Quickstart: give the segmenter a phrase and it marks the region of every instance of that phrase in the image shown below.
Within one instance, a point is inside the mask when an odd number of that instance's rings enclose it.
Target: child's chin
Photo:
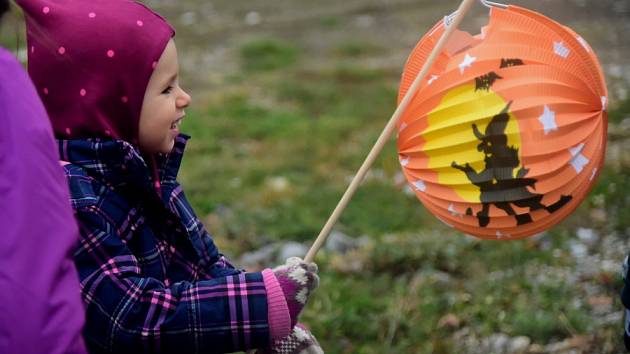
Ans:
[[[167,154],[171,152],[174,146],[174,139],[172,139],[168,142],[165,142],[163,145],[156,149],[155,150],[156,153]]]
[[[166,154],[171,152],[174,146],[174,139],[172,139],[169,143],[164,146],[161,152],[162,153]]]

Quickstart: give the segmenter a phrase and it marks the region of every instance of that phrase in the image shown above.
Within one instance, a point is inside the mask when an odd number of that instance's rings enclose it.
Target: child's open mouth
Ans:
[[[172,123],[170,128],[174,130],[174,129],[178,129],[181,124],[182,120],[183,122],[183,117],[181,117]]]

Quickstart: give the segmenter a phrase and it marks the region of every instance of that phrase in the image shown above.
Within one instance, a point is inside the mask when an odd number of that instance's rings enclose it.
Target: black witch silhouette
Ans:
[[[472,125],[473,133],[480,142],[477,146],[477,150],[484,153],[485,168],[480,172],[475,171],[468,162],[463,166],[453,161],[451,166],[465,173],[468,179],[479,188],[481,193],[480,200],[482,204],[482,209],[476,213],[480,227],[486,227],[489,223],[489,209],[491,204],[504,211],[509,215],[514,215],[518,225],[533,222],[530,213],[516,214],[511,204],[524,208],[529,208],[530,212],[535,210],[544,209],[551,213],[556,211],[571,200],[572,196],[562,196],[559,201],[549,206],[545,206],[541,202],[543,195],[531,192],[529,188],[535,189],[536,178],[525,178],[529,170],[523,167],[518,170],[515,177],[513,172],[520,164],[517,148],[508,145],[508,140],[505,132],[509,119],[509,108],[513,101],[510,101],[503,110],[492,118],[484,133],[480,132],[476,124]],[[472,209],[468,208],[466,215],[472,215]]]

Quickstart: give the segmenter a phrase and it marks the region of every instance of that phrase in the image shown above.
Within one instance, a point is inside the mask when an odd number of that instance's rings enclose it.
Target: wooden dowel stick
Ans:
[[[312,262],[329,235],[332,228],[349,202],[376,158],[390,138],[402,113],[406,110],[407,106],[438,56],[454,31],[459,25],[475,0],[463,0],[452,23],[448,26],[431,53],[401,102],[398,106],[373,147],[363,163],[331,215],[305,257],[305,262]]]

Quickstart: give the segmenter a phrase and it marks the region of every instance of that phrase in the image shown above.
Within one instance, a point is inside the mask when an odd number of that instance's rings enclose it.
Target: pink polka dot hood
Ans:
[[[138,140],[139,120],[145,91],[151,75],[169,40],[175,33],[173,27],[162,17],[138,2],[122,0],[75,0],[71,1],[47,0],[16,0],[24,10],[27,26],[28,62],[29,73],[48,112],[57,139],[111,138],[124,140],[136,145]]]

